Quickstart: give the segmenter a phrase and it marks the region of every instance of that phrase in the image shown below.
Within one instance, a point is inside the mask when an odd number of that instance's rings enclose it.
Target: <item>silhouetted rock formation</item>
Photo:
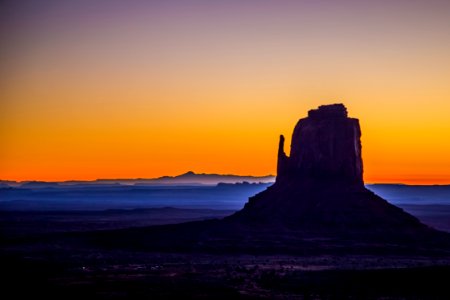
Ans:
[[[280,136],[278,155],[278,172],[275,184],[264,191],[250,198],[244,208],[228,219],[246,224],[271,224],[292,229],[334,234],[338,233],[353,234],[357,233],[368,234],[401,234],[430,230],[427,226],[401,209],[389,203],[365,188],[363,181],[363,167],[361,155],[360,128],[358,119],[348,118],[344,104],[323,105],[317,109],[309,111],[308,117],[300,120],[294,130],[289,158],[284,151],[284,137]]]
[[[296,126],[293,133],[290,157],[286,156],[283,149],[284,137],[280,136],[280,144],[278,158],[278,167],[277,182],[281,182],[285,180],[290,181],[295,180],[299,185],[307,181],[340,181],[342,184],[363,186],[362,172],[363,173],[361,154],[361,146],[360,139],[361,133],[358,119],[347,118],[347,111],[344,105],[340,104],[321,106],[315,110],[310,110],[308,114],[308,118],[301,119]]]
[[[358,120],[347,117],[347,109],[341,104],[321,106],[309,112],[308,117],[300,120],[294,130],[289,158],[284,151],[284,136],[280,137],[278,156],[278,175],[275,183],[264,191],[250,198],[243,209],[224,219],[128,230],[122,232],[102,233],[96,235],[95,239],[107,245],[116,244],[143,249],[162,251],[190,251],[234,253],[244,252],[257,254],[270,253],[317,254],[321,253],[336,254],[362,253],[367,254],[417,254],[444,253],[448,256],[450,249],[450,235],[430,228],[411,215],[391,204],[365,188],[363,181],[363,170],[360,137],[361,133]]]

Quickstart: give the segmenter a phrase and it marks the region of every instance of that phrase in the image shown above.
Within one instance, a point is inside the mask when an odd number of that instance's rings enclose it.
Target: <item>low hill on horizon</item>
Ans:
[[[138,186],[143,185],[216,185],[220,183],[228,183],[230,184],[246,182],[251,183],[271,183],[275,181],[275,176],[271,175],[262,176],[242,175],[226,174],[204,173],[196,173],[192,171],[187,171],[189,172],[174,176],[164,176],[153,178],[128,178],[85,180],[50,181],[22,181],[0,180],[0,188],[8,187],[37,188],[41,188],[74,185],[134,185]]]
[[[156,186],[160,185],[179,186],[195,186],[208,185],[213,186],[219,184],[231,184],[248,182],[249,183],[275,183],[275,175],[256,176],[250,175],[220,174],[216,173],[196,173],[192,171],[188,172],[174,176],[164,176],[152,178],[103,178],[92,180],[77,180],[55,181],[50,181],[30,180],[24,181],[4,180],[0,180],[0,188],[16,187],[32,189],[45,188],[52,188],[72,186],[118,186],[122,185],[131,186]],[[440,189],[446,189],[450,184],[416,184],[394,183],[369,183],[365,185],[376,192],[383,190],[387,190],[395,194],[398,192],[402,193],[404,189],[408,190],[411,187],[423,188],[427,190]]]

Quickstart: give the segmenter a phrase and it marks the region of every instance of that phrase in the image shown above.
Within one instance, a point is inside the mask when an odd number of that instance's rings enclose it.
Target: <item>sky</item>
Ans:
[[[275,1],[253,0],[205,1],[33,0],[5,0],[0,6],[0,180],[56,180],[110,178],[144,178],[180,174],[187,171],[249,175],[275,174],[278,136],[285,134],[288,146],[294,125],[311,109],[323,104],[345,103],[351,117],[359,118],[361,123],[365,182],[441,184],[450,182],[450,1],[383,1]]]

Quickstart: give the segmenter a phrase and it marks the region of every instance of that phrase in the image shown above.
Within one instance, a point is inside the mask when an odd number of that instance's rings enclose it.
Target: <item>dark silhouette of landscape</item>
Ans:
[[[245,176],[229,174],[214,174],[196,173],[192,171],[189,171],[185,173],[175,176],[164,176],[156,178],[113,179],[99,179],[90,181],[84,180],[74,180],[57,182],[35,181],[26,181],[22,182],[12,181],[0,180],[0,188],[13,187],[29,188],[60,187],[80,187],[103,186],[163,186],[188,186],[211,185],[216,185],[220,183],[235,183],[239,182],[256,183],[272,183],[275,179],[275,177],[271,175],[263,176]]]
[[[280,137],[276,181],[272,183],[273,177],[242,177],[187,173],[177,177],[163,177],[158,179],[102,180],[91,182],[2,182],[0,208],[2,230],[1,253],[3,278],[7,278],[5,292],[19,283],[25,288],[13,291],[19,296],[39,295],[54,299],[87,297],[105,299],[179,298],[250,299],[264,298],[299,299],[447,299],[450,295],[444,281],[450,274],[450,238],[448,221],[450,186],[364,185],[359,120],[349,117],[343,104],[332,104],[309,111],[308,117],[300,120],[294,129],[289,156],[284,152],[284,136]]]
[[[208,221],[154,228],[96,234],[95,238],[100,244],[115,247],[125,245],[134,249],[145,249],[149,251],[168,251],[233,252],[254,254],[269,253],[301,253],[305,255],[314,254],[354,253],[359,254],[418,254],[437,253],[448,254],[450,235],[436,230],[422,223],[418,219],[386,201],[364,187],[362,176],[363,170],[360,137],[361,133],[358,120],[347,117],[346,108],[341,104],[334,104],[310,111],[308,118],[301,119],[294,130],[290,156],[286,156],[283,149],[284,139],[281,135],[278,158],[278,172],[276,182],[264,191],[252,197],[242,210],[219,221]]]

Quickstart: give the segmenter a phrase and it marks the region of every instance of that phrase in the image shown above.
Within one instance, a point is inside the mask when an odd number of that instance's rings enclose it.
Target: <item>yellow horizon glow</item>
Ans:
[[[361,121],[365,182],[427,184],[450,184],[450,48],[448,4],[434,1],[432,14],[415,3],[407,5],[380,4],[322,7],[320,3],[302,4],[290,1],[286,7],[273,4],[265,11],[265,5],[236,9],[237,3],[217,7],[212,4],[203,8],[159,7],[130,12],[115,11],[113,17],[97,16],[79,23],[79,17],[58,19],[51,15],[41,19],[23,18],[23,28],[12,28],[2,44],[8,59],[0,78],[1,97],[0,144],[0,180],[90,180],[100,178],[146,178],[180,174],[190,170],[200,173],[218,173],[244,175],[275,175],[278,137],[285,134],[289,146],[292,131],[299,118],[306,116],[308,110],[323,104],[343,102],[351,115]]]

